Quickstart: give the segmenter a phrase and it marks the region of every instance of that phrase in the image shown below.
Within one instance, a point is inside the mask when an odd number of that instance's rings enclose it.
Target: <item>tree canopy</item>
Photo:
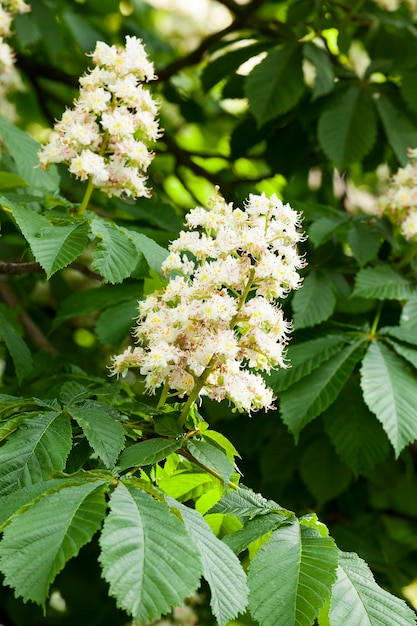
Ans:
[[[85,624],[198,624],[282,626],[411,626],[416,624],[417,416],[417,7],[412,0],[271,0],[184,2],[129,0],[8,0],[0,3],[0,370],[0,621],[4,626]]]

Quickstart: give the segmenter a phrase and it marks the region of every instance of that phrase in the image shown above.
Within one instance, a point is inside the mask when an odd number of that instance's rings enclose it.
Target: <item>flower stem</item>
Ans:
[[[168,377],[165,381],[161,395],[158,401],[157,406],[156,408],[159,409],[164,405],[169,393],[169,384]]]
[[[213,476],[219,480],[224,484],[225,482],[223,477],[215,470],[207,466],[200,462],[187,450],[182,448],[178,450],[177,449],[177,453],[186,458],[201,468],[206,472]],[[239,485],[234,484],[230,481],[227,481],[227,486],[235,490],[239,489]]]
[[[85,211],[87,207],[92,193],[95,187],[95,186],[92,182],[91,178],[89,178],[87,187],[82,201],[77,211],[77,215],[82,215]]]
[[[371,338],[375,337],[376,332],[379,322],[382,311],[383,303],[381,302],[380,301],[373,323],[370,333]]]

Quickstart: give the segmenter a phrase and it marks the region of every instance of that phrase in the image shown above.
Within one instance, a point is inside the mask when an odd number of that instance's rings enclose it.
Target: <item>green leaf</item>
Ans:
[[[54,226],[47,218],[24,206],[12,202],[2,197],[1,202],[10,209],[17,224],[28,243],[35,258],[45,271],[48,279],[57,271],[67,266],[83,252],[87,242],[88,227],[86,223],[75,223],[65,226]]]
[[[83,253],[88,240],[88,228],[86,223],[77,223],[65,226],[51,226],[42,230],[36,235],[36,239],[30,238],[29,244],[36,259],[45,270],[48,279],[57,271],[67,266]]]
[[[412,71],[402,72],[400,90],[401,94],[406,102],[408,106],[412,111],[417,112],[417,70],[410,70]]]
[[[417,427],[415,417],[415,408],[417,404],[417,377],[411,374],[405,361],[380,342],[374,340],[370,345],[363,361],[361,372],[361,386],[363,391],[365,402],[381,423],[395,451],[397,457],[405,446],[417,439]]]
[[[63,488],[42,498],[20,514],[6,527],[0,547],[0,568],[5,577],[5,583],[15,589],[16,595],[22,597],[24,601],[31,600],[40,604],[44,604],[50,585],[55,577],[63,568],[66,562],[77,554],[82,546],[89,542],[100,526],[106,510],[102,481],[91,481],[80,485]]]
[[[288,521],[288,517],[283,516],[277,513],[269,513],[260,517],[255,517],[247,521],[241,529],[227,535],[221,540],[228,545],[236,555],[247,549],[250,544],[260,539],[273,530],[274,530],[282,524]]]
[[[374,101],[376,106],[383,126],[389,142],[398,160],[403,167],[408,164],[408,158],[407,154],[408,148],[417,148],[417,128],[406,115],[403,109],[398,108],[387,96],[382,93],[377,93]]]
[[[294,294],[292,302],[294,314],[294,327],[297,329],[311,327],[328,319],[332,314],[335,308],[336,300],[331,280],[326,276],[313,271],[305,278],[302,288]]]
[[[339,170],[345,169],[349,164],[361,161],[371,149],[375,141],[377,132],[377,122],[373,104],[366,90],[358,83],[339,89],[337,95],[325,109],[319,120],[318,129],[318,138],[325,153],[335,164]]]
[[[268,45],[264,42],[255,42],[217,56],[214,60],[210,60],[204,69],[201,75],[201,83],[204,91],[208,91],[225,77],[233,73],[247,60],[255,56],[264,50]]]
[[[22,512],[36,501],[55,491],[65,486],[62,478],[41,481],[20,489],[18,489],[1,498],[0,517],[0,530],[2,531],[9,521]]]
[[[103,462],[107,468],[112,469],[124,445],[125,437],[124,429],[121,423],[105,410],[105,406],[96,402],[88,401],[81,407],[68,407],[67,411],[77,422],[82,429],[90,445]]]
[[[110,594],[116,598],[117,605],[132,614],[134,621],[142,622],[158,618],[161,614],[169,611],[173,606],[182,604],[184,598],[192,595],[197,588],[202,571],[202,566],[194,544],[179,518],[170,511],[168,507],[141,490],[130,485],[119,483],[110,500],[111,511],[105,522],[100,540],[101,552],[100,559],[103,569],[103,575],[110,586]]]
[[[405,359],[410,363],[417,369],[417,349],[412,347],[406,346],[395,341],[388,340],[390,345],[395,351],[399,355]]]
[[[316,530],[296,522],[291,525],[281,527],[272,533],[271,538],[258,551],[249,568],[248,578],[249,590],[249,606],[252,616],[264,626],[282,625],[311,626],[330,593],[331,587],[336,577],[337,557],[337,549],[330,537],[324,537]]]
[[[180,425],[179,420],[171,415],[155,415],[153,419],[155,432],[162,436],[166,436],[175,438],[184,434],[184,428]]]
[[[392,595],[377,585],[368,566],[358,555],[339,551],[339,564],[337,570],[337,579],[333,586],[332,591],[329,616],[331,626],[357,626],[361,624],[368,626],[416,626],[416,617],[413,611],[408,607],[404,601]]]
[[[70,406],[82,402],[92,395],[92,392],[83,385],[74,381],[68,381],[61,387],[59,395],[60,400],[64,406],[66,405]]]
[[[304,426],[320,414],[334,402],[357,364],[362,357],[365,348],[362,340],[352,343],[332,357],[310,375],[302,379],[280,394],[280,408],[283,420],[297,438],[299,433]]]
[[[311,42],[306,42],[303,47],[304,57],[314,65],[316,71],[312,99],[314,100],[328,93],[333,90],[335,82],[335,77],[333,64],[328,53],[323,49]]]
[[[100,273],[106,282],[115,283],[121,283],[125,278],[129,277],[136,267],[140,257],[135,245],[127,235],[125,230],[112,223],[99,218],[94,218],[91,223],[91,232],[100,240],[93,253],[93,257],[92,268]]]
[[[381,234],[362,220],[360,221],[353,221],[353,222],[348,233],[348,242],[353,254],[361,266],[365,264],[376,256],[382,241]]]
[[[417,345],[417,334],[414,328],[410,326],[396,326],[394,327],[384,327],[379,329],[379,333],[381,336],[388,335],[394,338],[399,340],[413,345]]]
[[[351,473],[347,467],[340,461],[329,441],[324,438],[311,442],[303,452],[299,469],[302,480],[316,499],[320,505],[334,498],[344,492],[348,487],[351,480]]]
[[[309,240],[317,247],[329,240],[336,234],[341,231],[342,232],[348,227],[348,219],[347,215],[343,214],[342,215],[331,217],[322,217],[314,221],[309,228]]]
[[[200,495],[212,487],[215,480],[218,485],[218,481],[206,472],[191,472],[188,470],[181,472],[177,472],[172,476],[160,479],[158,483],[159,488],[165,493],[170,496],[181,501],[186,501],[194,497],[197,493]]]
[[[417,330],[417,294],[416,294],[406,302],[401,313],[400,322],[400,326],[406,328]]]
[[[135,246],[137,251],[143,254],[150,269],[157,273],[158,275],[162,276],[161,269],[162,264],[168,255],[168,251],[153,240],[143,234],[132,231],[126,231],[129,238]]]
[[[376,464],[385,458],[389,452],[389,442],[379,422],[369,410],[363,399],[362,392],[356,381],[350,379],[336,400],[324,414],[325,429],[340,458],[352,471],[356,475],[365,474],[374,468]]]
[[[28,186],[28,183],[20,176],[16,174],[2,171],[0,173],[0,191],[3,191],[17,188],[26,187]]]
[[[169,499],[168,504],[179,511],[183,519],[186,529],[197,548],[203,567],[203,575],[209,585],[211,592],[211,598],[210,605],[219,625],[225,626],[246,608],[248,592],[245,573],[238,559],[229,547],[215,536],[210,527],[201,515],[196,511]]]
[[[327,335],[327,336],[290,346],[287,353],[287,358],[289,362],[289,368],[276,370],[271,373],[267,380],[268,385],[272,387],[276,393],[279,393],[309,374],[318,368],[321,364],[340,351],[341,348],[348,342],[348,338],[341,335]]]
[[[221,477],[223,481],[225,490],[227,489],[229,481],[234,471],[234,464],[229,459],[225,453],[215,446],[203,441],[199,441],[194,439],[188,441],[187,448],[193,457],[200,463],[216,471]]]
[[[182,440],[175,440],[163,438],[155,438],[133,444],[124,450],[119,459],[118,465],[122,471],[128,468],[145,466],[154,464],[166,458],[180,448],[182,444]]]
[[[396,272],[388,265],[377,265],[379,266],[361,269],[356,276],[355,287],[351,297],[375,298],[383,300],[386,299],[400,300],[410,298],[414,293],[412,286],[408,280]]]
[[[74,293],[64,300],[59,309],[55,325],[67,319],[77,316],[86,315],[112,307],[135,298],[138,300],[142,297],[142,285],[139,283],[127,284],[125,283],[121,285],[103,286],[85,291]]]
[[[21,383],[23,379],[31,373],[33,369],[33,361],[31,353],[24,340],[20,336],[14,327],[0,311],[0,337],[4,342],[12,358],[14,365],[16,374],[19,384]]]
[[[296,43],[292,43],[269,52],[265,59],[254,68],[247,78],[246,87],[246,94],[249,100],[250,107],[260,126],[290,110],[300,99],[304,90],[304,81],[302,67],[302,56],[301,47]]]
[[[218,513],[235,515],[238,517],[245,517],[257,515],[266,515],[272,512],[285,511],[276,503],[266,499],[260,494],[243,487],[239,487],[238,489],[227,492],[209,511],[211,513]]]
[[[113,307],[106,309],[99,317],[95,325],[95,331],[100,342],[114,347],[118,347],[130,335],[132,328],[135,324],[135,319],[138,314],[138,301],[136,297],[135,299],[123,302]]]
[[[71,430],[68,417],[61,413],[50,411],[43,413],[33,413],[21,422],[18,429],[6,442],[0,449],[0,494],[5,494],[17,487],[23,487],[47,478],[53,471],[62,471],[71,447]]]
[[[42,170],[39,165],[38,152],[40,145],[28,134],[9,122],[4,118],[0,116],[0,134],[3,142],[15,162],[17,172],[30,186],[46,192],[55,193],[59,191],[60,178],[57,169],[54,165],[47,171]]]

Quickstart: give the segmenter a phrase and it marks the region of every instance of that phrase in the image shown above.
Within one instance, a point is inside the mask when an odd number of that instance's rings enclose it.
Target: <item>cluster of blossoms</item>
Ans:
[[[17,116],[15,110],[14,105],[7,100],[7,95],[15,91],[23,91],[23,84],[19,73],[15,67],[15,57],[13,49],[6,40],[11,35],[11,31],[14,14],[18,13],[22,14],[30,11],[30,6],[22,0],[4,0],[0,2],[0,73],[1,77],[0,86],[0,114],[7,118],[12,122],[16,121]]]
[[[411,161],[404,168],[400,168],[391,178],[387,189],[385,193],[378,198],[378,210],[380,215],[385,214],[394,224],[398,225],[403,236],[408,239],[417,237],[417,149],[410,149],[408,153]]]
[[[142,83],[155,78],[153,65],[148,59],[141,40],[127,35],[124,49],[98,41],[92,56],[95,67],[80,78],[80,93],[72,109],[66,110],[60,121],[56,123],[49,142],[39,152],[40,165],[45,168],[52,163],[66,163],[69,167],[69,171],[82,180],[89,180],[96,187],[100,188],[110,196],[140,197],[149,195],[144,175],[153,157],[148,148],[149,143],[156,140],[161,132],[156,118],[157,105]]]
[[[400,6],[404,5],[408,8],[411,13],[417,11],[417,0],[374,0],[381,8],[390,12],[394,12],[400,8]]]
[[[273,395],[258,372],[267,372],[276,367],[285,367],[285,348],[291,323],[285,320],[282,311],[275,301],[301,285],[299,271],[305,264],[295,245],[304,238],[299,231],[300,215],[273,195],[270,199],[263,195],[250,195],[243,210],[234,207],[218,195],[210,199],[208,210],[199,207],[191,211],[186,218],[187,227],[170,246],[170,253],[163,265],[163,272],[171,277],[165,288],[150,295],[139,304],[138,322],[134,331],[138,345],[113,358],[113,374],[124,374],[129,367],[137,367],[145,378],[147,390],[151,393],[163,385],[181,397],[203,395],[218,401],[228,398],[239,411],[272,407]]]

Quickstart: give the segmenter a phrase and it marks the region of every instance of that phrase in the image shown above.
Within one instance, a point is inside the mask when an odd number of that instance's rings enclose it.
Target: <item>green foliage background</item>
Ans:
[[[187,32],[169,36],[164,30],[170,13],[139,0],[86,0],[32,0],[32,12],[15,18],[13,43],[27,92],[13,96],[20,116],[18,127],[0,119],[3,152],[0,167],[1,219],[0,264],[0,354],[4,367],[0,399],[0,521],[4,528],[0,565],[6,584],[0,592],[0,620],[3,625],[126,624],[126,610],[142,622],[170,608],[192,593],[204,573],[201,624],[214,623],[207,603],[221,625],[227,623],[244,609],[248,583],[250,610],[234,624],[263,624],[398,625],[415,623],[412,611],[374,584],[364,559],[381,587],[402,598],[403,588],[417,579],[417,304],[415,244],[402,238],[386,219],[349,209],[351,183],[375,195],[380,190],[379,166],[386,164],[393,170],[407,163],[407,147],[417,148],[417,39],[415,18],[404,3],[392,14],[370,0],[355,2],[288,0],[218,1],[231,12],[228,24],[190,44]],[[158,271],[168,243],[177,236],[186,210],[205,203],[217,184],[227,200],[240,204],[249,193],[277,193],[304,214],[306,267],[303,287],[284,306],[295,327],[288,353],[292,368],[272,373],[269,381],[279,398],[277,412],[247,417],[208,401],[191,426],[199,434],[195,440],[176,428],[175,411],[158,416],[133,375],[125,385],[105,378],[110,356],[128,345],[138,299],[163,283]],[[87,215],[75,218],[70,210],[81,201],[85,188],[62,168],[37,169],[38,142],[77,94],[78,77],[86,70],[96,40],[122,44],[126,34],[142,37],[159,78],[150,88],[159,99],[162,135],[149,173],[153,198],[126,202],[95,193]],[[192,461],[213,469],[226,482],[234,479],[235,445],[243,483],[267,499],[242,489],[224,494],[221,481]],[[173,589],[155,592],[137,579],[162,581],[168,553],[178,569]],[[142,549],[128,525],[133,516],[151,548],[140,573],[138,561],[123,562],[125,553],[140,554]],[[24,604],[7,585],[25,600],[43,603],[47,591],[60,591],[68,610],[61,613],[47,603],[45,616],[32,602]],[[115,464],[124,471],[141,466],[141,471],[114,488]],[[342,598],[361,597],[350,617],[342,613]],[[21,550],[47,527],[41,548]],[[293,580],[300,566],[299,587],[287,589],[273,581]],[[259,63],[244,73],[242,64],[262,52]],[[101,527],[110,497],[110,509],[98,542],[96,531]],[[335,167],[339,172],[342,190],[335,193]],[[315,579],[313,599],[304,589]],[[247,577],[243,576],[236,554],[241,554]],[[329,528],[329,537],[312,512]],[[157,552],[163,536],[165,554]],[[172,499],[166,502],[154,485]]]

